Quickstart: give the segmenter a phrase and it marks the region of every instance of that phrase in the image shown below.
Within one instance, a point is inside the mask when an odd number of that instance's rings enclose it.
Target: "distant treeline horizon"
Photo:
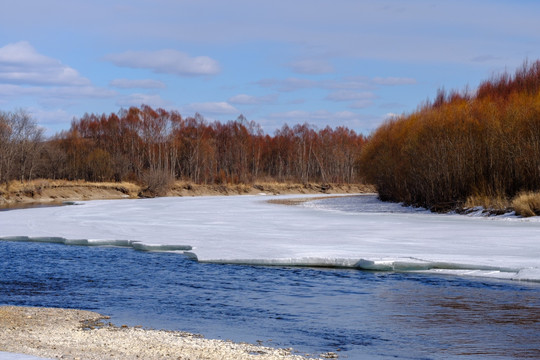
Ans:
[[[523,192],[540,190],[540,60],[532,63],[525,62],[513,75],[504,73],[482,82],[474,93],[440,90],[433,101],[429,101],[410,114],[396,117],[387,121],[367,137],[345,127],[317,129],[306,123],[292,126],[284,125],[272,135],[264,134],[260,125],[241,116],[228,122],[208,122],[200,115],[184,118],[180,113],[143,105],[108,114],[87,114],[73,121],[70,128],[46,140],[34,120],[23,110],[14,113],[0,112],[0,182],[41,178],[98,181],[134,181],[153,186],[157,194],[172,181],[179,179],[201,184],[226,184],[253,183],[257,181],[338,183],[347,184],[365,182],[375,186],[381,199],[441,210],[462,206],[470,197],[479,196],[511,198]]]
[[[14,113],[0,112],[0,181],[27,180],[38,178],[96,181],[133,181],[164,186],[174,180],[179,179],[201,184],[250,183],[257,181],[343,183],[356,183],[360,181],[358,172],[360,151],[367,138],[345,127],[332,128],[328,126],[320,130],[306,123],[292,126],[284,125],[272,135],[264,134],[260,125],[241,116],[234,120],[223,123],[218,121],[208,122],[200,115],[184,118],[177,112],[143,105],[108,114],[88,114],[72,121],[70,129],[46,139],[34,120],[23,109]]]

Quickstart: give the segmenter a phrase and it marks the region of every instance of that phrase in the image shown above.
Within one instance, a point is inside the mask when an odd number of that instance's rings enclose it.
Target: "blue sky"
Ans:
[[[505,70],[512,72],[526,60],[534,61],[540,58],[540,1],[442,1],[282,0],[266,1],[244,0],[92,0],[18,0],[3,2],[0,14],[0,111],[26,109],[50,135],[69,128],[71,120],[87,113],[108,113],[143,104],[177,110],[186,118],[198,112],[210,121],[231,121],[241,114],[257,122],[270,134],[286,123],[290,125],[307,122],[319,128],[345,126],[367,135],[390,115],[413,112],[419,104],[434,97],[438,88],[453,89],[476,88],[479,82]]]

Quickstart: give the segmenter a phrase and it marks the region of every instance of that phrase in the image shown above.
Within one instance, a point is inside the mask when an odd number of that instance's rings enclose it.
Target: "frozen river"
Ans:
[[[347,204],[335,206],[337,199],[324,200],[329,204],[322,206],[320,201],[300,206],[288,206],[266,203],[267,196],[248,196],[146,199],[142,200],[91,201],[72,206],[18,210],[0,213],[0,237],[15,240],[26,240],[25,236],[33,237],[35,241],[62,242],[68,244],[130,246],[140,250],[170,250],[185,251],[202,262],[241,264],[345,267],[373,270],[424,270],[507,279],[540,281],[540,222],[536,219],[520,219],[516,217],[488,218],[453,215],[438,215],[381,203],[373,196],[365,195],[340,199]]]
[[[114,323],[191,331],[211,337],[294,348],[303,353],[315,354],[332,351],[350,359],[375,358],[432,359],[463,358],[540,358],[540,284],[507,280],[525,278],[537,281],[539,225],[535,219],[469,217],[453,215],[437,215],[382,203],[369,196],[318,200],[296,207],[266,203],[267,196],[249,197],[177,198],[88,202],[76,206],[8,211],[0,213],[0,236],[14,241],[0,241],[0,304],[79,308],[97,311],[111,316]],[[347,266],[352,268],[301,268],[286,266],[246,266],[234,263]],[[77,244],[118,244],[127,247],[102,247],[68,246],[45,242],[59,242]],[[208,263],[197,262],[178,254],[185,251]],[[133,252],[131,246],[141,250],[174,249],[169,252]],[[359,271],[353,268],[368,268],[399,271]]]

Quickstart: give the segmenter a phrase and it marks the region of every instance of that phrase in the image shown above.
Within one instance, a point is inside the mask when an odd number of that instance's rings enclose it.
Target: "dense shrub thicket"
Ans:
[[[414,113],[387,121],[371,135],[363,149],[360,161],[362,173],[368,181],[375,185],[382,199],[407,203],[442,210],[460,206],[470,196],[491,196],[514,197],[519,191],[540,191],[540,60],[531,64],[525,63],[514,75],[504,74],[483,82],[474,95],[464,93],[439,91],[435,100],[421,107]]]
[[[234,121],[209,123],[200,115],[184,118],[178,112],[142,106],[127,109],[108,115],[87,114],[72,123],[69,129],[44,142],[41,132],[24,112],[0,114],[0,180],[41,178],[96,181],[136,181],[161,186],[177,179],[206,184],[241,183],[251,183],[257,181],[345,183],[358,182],[358,160],[365,138],[351,130],[341,127],[318,130],[307,124],[290,127],[285,125],[272,136],[264,134],[257,123],[247,121],[242,115]],[[18,124],[25,119],[27,132],[22,135]]]

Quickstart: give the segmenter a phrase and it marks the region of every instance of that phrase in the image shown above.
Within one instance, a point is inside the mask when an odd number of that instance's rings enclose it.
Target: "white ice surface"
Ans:
[[[192,247],[188,252],[204,262],[281,265],[352,267],[378,270],[433,271],[471,276],[484,276],[507,279],[540,281],[540,222],[536,219],[470,217],[461,215],[441,215],[415,211],[407,213],[378,212],[374,210],[369,212],[348,213],[337,211],[328,211],[311,206],[290,206],[266,203],[274,196],[244,196],[162,198],[135,200],[106,200],[82,202],[78,205],[49,208],[39,208],[0,212],[0,237],[28,236],[33,241],[52,241],[78,245],[101,245],[112,244],[135,247],[140,250],[161,250],[181,252]],[[284,199],[296,196],[279,196]]]

